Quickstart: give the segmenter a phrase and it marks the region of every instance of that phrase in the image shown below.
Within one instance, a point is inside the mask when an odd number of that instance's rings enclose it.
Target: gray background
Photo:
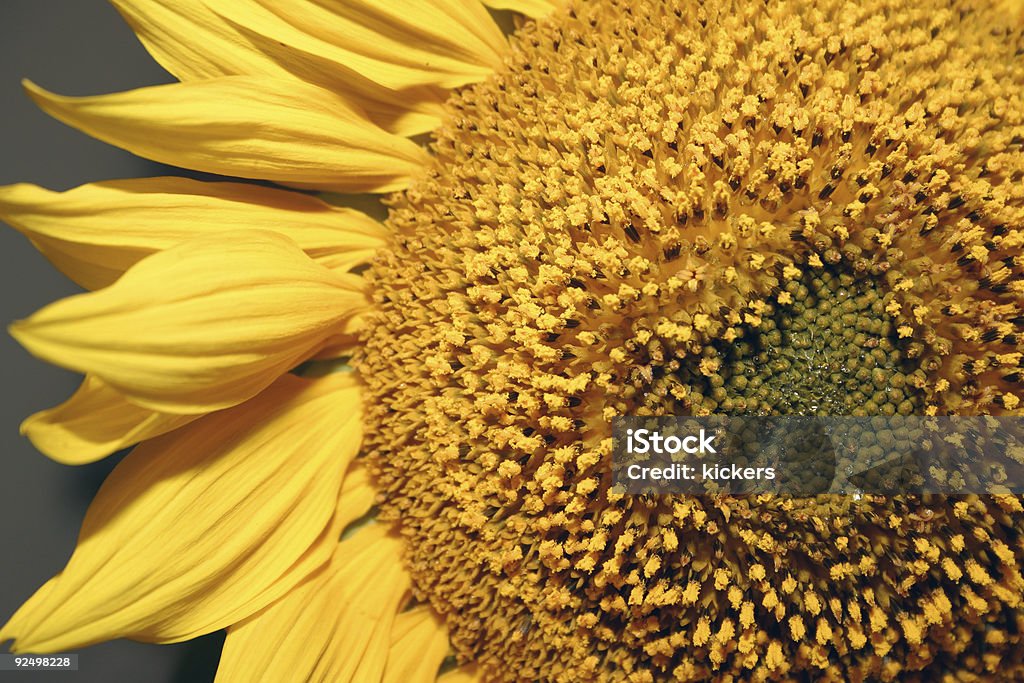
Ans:
[[[147,54],[119,16],[104,0],[0,0],[0,184],[31,182],[60,191],[88,181],[162,174],[182,174],[91,139],[44,115],[23,94],[19,83],[24,76],[53,91],[71,95],[99,94],[173,80]],[[78,377],[35,360],[4,332],[0,332],[0,445],[3,461],[0,477],[0,621],[5,621],[43,582],[62,568],[71,552],[87,504],[117,458],[82,467],[69,467],[50,462],[17,433],[24,416],[63,401],[77,387]],[[80,671],[57,673],[0,672],[0,681],[143,681],[147,683],[212,681],[223,636],[216,634],[188,643],[164,646],[118,641],[79,650]],[[0,324],[23,318],[49,302],[77,291],[77,287],[57,272],[17,232],[0,223]]]

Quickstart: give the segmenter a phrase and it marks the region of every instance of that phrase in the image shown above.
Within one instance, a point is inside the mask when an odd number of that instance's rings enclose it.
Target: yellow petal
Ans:
[[[253,42],[256,37],[264,37],[263,50],[275,43],[297,48],[327,63],[354,71],[388,88],[403,90],[425,86],[435,86],[448,89],[483,80],[500,64],[507,44],[498,26],[477,0],[347,0],[343,2],[326,3],[313,0],[292,0],[286,4],[275,0],[221,0],[210,7]]]
[[[111,0],[155,60],[181,81],[209,79],[227,75],[264,75],[276,77],[286,76],[289,72],[266,54],[254,49],[224,21],[215,21],[217,15],[209,9],[203,0]]]
[[[411,584],[400,562],[401,540],[387,533],[382,525],[370,524],[339,544],[329,566],[313,578],[258,614],[229,628],[216,678],[218,683],[262,681],[320,681],[326,683],[377,683],[381,680],[388,657],[390,636],[397,611],[407,595]]]
[[[193,81],[233,75],[248,75],[302,81],[330,89],[365,110],[377,124],[389,131],[403,135],[416,135],[436,128],[440,121],[443,95],[428,88],[409,89],[399,92],[383,87],[333,59],[316,54],[316,40],[300,32],[278,41],[251,31],[244,35],[240,29],[217,14],[202,0],[112,0],[114,4],[131,26],[149,52],[164,68],[181,81]]]
[[[147,255],[172,247],[194,236],[235,229],[269,229],[289,236],[316,261],[342,272],[371,259],[374,252],[386,242],[386,231],[381,224],[356,209],[334,207],[308,195],[240,183],[220,182],[212,183],[174,177],[110,181],[84,185],[65,192],[53,192],[28,183],[0,187],[0,218],[27,236],[56,267],[85,289],[97,289],[111,284],[128,268]]]
[[[35,413],[22,423],[20,432],[29,438],[38,450],[57,461],[65,464],[76,465],[92,462],[139,442],[171,431],[191,422],[199,416],[162,414],[130,403],[96,377],[87,377],[71,398],[56,407]]]
[[[66,567],[16,613],[0,633],[0,641],[15,637],[14,651],[48,652],[74,649],[111,638],[126,637],[155,642],[173,642],[195,637],[243,620],[280,597],[328,561],[335,549],[342,522],[335,516],[347,464],[358,450],[361,438],[359,386],[351,375],[336,375],[313,382],[287,375],[250,403],[205,417],[177,431],[140,445],[114,469],[88,510],[76,549]]]
[[[556,8],[557,0],[482,0],[486,6],[496,9],[503,9],[515,11],[535,19],[539,19],[547,16]]]
[[[95,376],[138,405],[165,413],[194,414],[229,407],[252,397],[331,338],[354,328],[354,318],[366,305],[363,279],[357,276],[337,274],[310,260],[290,239],[274,232],[253,230],[220,233],[199,237],[141,260],[109,288],[60,300],[11,327],[11,332],[30,352],[52,363]]]
[[[352,523],[367,514],[374,504],[377,493],[374,487],[368,468],[363,465],[360,460],[356,459],[352,462],[347,471],[335,514],[335,527],[338,532],[333,538],[336,542],[344,530]],[[331,378],[332,382],[339,381],[335,378]],[[336,550],[332,543],[331,550]]]
[[[382,192],[405,188],[429,158],[426,152],[408,139],[387,132],[368,120],[362,111],[328,90],[310,84],[247,76],[230,76],[208,80],[147,87],[116,94],[76,98],[58,96],[26,81],[26,90],[41,108],[54,117],[97,138],[147,158],[177,166],[226,175],[276,181],[305,188],[351,192]]]
[[[399,614],[392,629],[391,643],[383,678],[383,683],[434,683],[437,679],[438,670],[449,652],[448,633],[443,623],[432,609],[425,605]]]

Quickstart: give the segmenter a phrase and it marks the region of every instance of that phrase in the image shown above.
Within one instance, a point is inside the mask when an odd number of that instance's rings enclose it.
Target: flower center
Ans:
[[[617,415],[697,412],[869,414],[1013,411],[1019,402],[1022,191],[1024,121],[1022,39],[978,12],[929,3],[603,1],[577,2],[514,36],[505,68],[491,80],[452,95],[447,122],[436,134],[435,163],[423,180],[392,200],[393,239],[368,272],[377,307],[355,362],[367,386],[367,446],[381,495],[381,514],[400,528],[418,595],[443,613],[459,656],[479,662],[496,680],[621,681],[736,679],[895,679],[903,670],[966,671],[985,677],[1020,648],[1015,619],[1024,587],[1018,568],[1020,503],[1010,496],[949,502],[935,498],[633,497],[610,494],[610,419]]]
[[[922,387],[927,386],[927,377],[914,358],[920,347],[899,341],[893,322],[885,312],[886,296],[874,280],[823,269],[788,283],[773,305],[767,306],[758,324],[730,343],[717,341],[705,347],[699,358],[686,362],[671,380],[683,384],[682,404],[675,414],[708,414],[855,415],[912,415],[922,410]],[[664,393],[668,380],[656,385],[655,393]]]

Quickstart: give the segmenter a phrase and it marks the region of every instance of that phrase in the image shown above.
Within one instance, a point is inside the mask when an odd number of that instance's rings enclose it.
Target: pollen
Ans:
[[[1024,42],[1019,31],[980,3],[895,0],[685,3],[666,0],[572,1],[549,18],[517,30],[504,65],[490,80],[453,93],[432,145],[435,160],[415,186],[390,198],[391,240],[366,273],[376,300],[355,363],[366,384],[366,448],[379,489],[380,514],[403,533],[416,595],[443,615],[459,659],[476,662],[495,681],[983,680],[1024,677],[1020,628],[1021,505],[1016,498],[777,496],[626,496],[610,492],[611,419],[617,415],[728,414],[892,415],[1005,414],[1020,411],[1024,220]]]

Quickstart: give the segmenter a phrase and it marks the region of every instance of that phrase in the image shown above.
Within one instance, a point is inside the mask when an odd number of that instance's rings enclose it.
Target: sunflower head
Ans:
[[[392,239],[368,272],[376,302],[356,361],[372,397],[367,440],[382,493],[382,514],[401,528],[418,594],[445,615],[457,650],[512,680],[767,680],[813,671],[826,678],[893,677],[898,670],[984,669],[998,655],[972,659],[963,654],[1012,617],[1021,580],[1014,563],[993,557],[985,587],[958,585],[942,565],[981,562],[960,540],[978,523],[1002,540],[1018,503],[1011,499],[957,505],[924,497],[630,497],[610,493],[611,418],[618,415],[726,414],[881,415],[1004,413],[1018,407],[1021,191],[1018,33],[1004,32],[993,46],[990,14],[964,8],[884,3],[707,4],[685,10],[674,2],[576,3],[515,34],[506,66],[495,78],[454,95],[426,178],[391,200]],[[976,630],[937,615],[979,608]],[[1009,658],[1013,636],[1004,631],[995,649]]]
[[[0,214],[89,292],[52,305],[11,329],[33,353],[87,375],[68,402],[27,419],[23,429],[42,450],[64,462],[85,463],[141,441],[100,490],[69,566],[29,600],[0,632],[18,650],[59,651],[122,636],[168,643],[228,628],[219,680],[431,681],[972,681],[1024,678],[1021,504],[1017,496],[627,496],[611,490],[612,419],[622,415],[1020,415],[1024,272],[1024,40],[1016,6],[957,1],[487,0],[530,16],[507,41],[479,1],[114,0],[147,48],[181,83],[98,97],[67,99],[27,85],[44,110],[98,137],[160,162],[293,188],[169,178],[95,183],[60,194],[25,185],[0,188]],[[337,201],[340,193],[388,193],[384,223]]]

